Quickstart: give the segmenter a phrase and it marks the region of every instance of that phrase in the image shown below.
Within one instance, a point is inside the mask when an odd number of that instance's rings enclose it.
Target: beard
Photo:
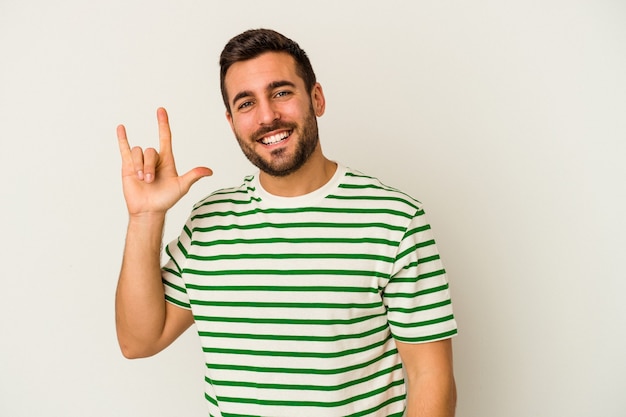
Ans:
[[[298,134],[300,139],[297,144],[293,155],[286,154],[287,150],[284,148],[279,148],[272,151],[270,160],[265,159],[254,150],[254,146],[250,144],[250,141],[245,141],[235,130],[235,135],[242,151],[250,162],[262,171],[271,176],[278,177],[283,177],[295,172],[305,164],[318,145],[319,140],[317,120],[313,108],[311,108],[300,129],[296,123],[290,123],[277,121],[271,125],[266,126],[260,129],[251,136],[253,138],[258,138],[272,131],[280,129],[287,129],[291,130],[291,135]]]

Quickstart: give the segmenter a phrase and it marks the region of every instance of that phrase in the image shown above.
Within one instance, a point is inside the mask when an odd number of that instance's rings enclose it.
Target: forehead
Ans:
[[[290,81],[297,85],[304,85],[303,81],[298,75],[296,71],[296,64],[294,59],[291,55],[281,52],[267,52],[252,59],[237,62],[230,66],[226,73],[224,80],[228,97],[232,97],[241,91],[250,91],[263,90],[274,81]]]

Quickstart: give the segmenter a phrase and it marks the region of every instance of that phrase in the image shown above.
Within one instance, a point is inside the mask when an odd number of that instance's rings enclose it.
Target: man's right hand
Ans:
[[[125,127],[121,124],[117,129],[117,134],[122,161],[122,178],[124,195],[130,217],[150,214],[158,214],[162,215],[184,196],[193,184],[201,178],[212,175],[211,169],[204,167],[196,167],[180,177],[177,172],[173,155],[171,141],[171,133],[167,113],[164,108],[158,108],[157,114],[160,148],[158,153],[154,148],[148,148],[144,151],[139,147],[130,148],[127,138]]]
[[[117,133],[122,160],[122,183],[128,211],[130,215],[123,258],[116,295],[116,326],[120,347],[125,357],[132,358],[150,356],[164,349],[193,323],[192,312],[165,301],[160,265],[160,256],[165,213],[187,193],[192,184],[201,178],[212,174],[211,169],[204,167],[195,168],[180,177],[177,172],[172,151],[170,127],[165,109],[159,108],[157,112],[159,131],[160,151],[150,148],[144,151],[138,147],[130,148],[124,126],[118,126]]]

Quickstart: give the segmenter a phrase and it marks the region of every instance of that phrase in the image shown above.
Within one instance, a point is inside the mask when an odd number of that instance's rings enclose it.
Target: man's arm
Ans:
[[[170,344],[192,324],[193,318],[189,310],[183,309],[165,301],[163,284],[161,278],[160,261],[161,239],[164,219],[156,215],[148,215],[138,218],[130,217],[123,260],[116,293],[116,324],[118,339],[123,355],[128,358],[146,357],[158,353]]]
[[[122,160],[122,177],[123,189],[129,215],[129,221],[122,265],[116,295],[116,326],[119,344],[124,355],[130,358],[150,356],[165,348],[193,323],[192,312],[165,302],[160,266],[160,256],[164,221],[166,212],[187,193],[192,184],[199,179],[212,173],[208,167],[198,167],[179,177],[175,165],[171,145],[171,135],[167,114],[163,108],[157,110],[160,147],[159,153],[150,147],[144,151],[138,147],[130,148],[124,126],[119,126],[117,130],[118,141]]]
[[[405,417],[453,417],[455,413],[456,401],[456,385],[454,380],[451,338],[435,342],[416,344],[396,342],[408,379],[408,396]]]

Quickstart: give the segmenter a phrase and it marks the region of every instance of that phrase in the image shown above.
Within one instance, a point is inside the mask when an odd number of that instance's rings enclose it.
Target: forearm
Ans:
[[[132,216],[129,221],[122,265],[120,273],[116,295],[116,325],[120,346],[125,356],[133,357],[151,355],[149,347],[155,345],[162,333],[165,323],[165,305],[163,285],[161,280],[160,261],[164,215]]]
[[[407,405],[405,417],[454,417],[456,404],[456,388],[453,373],[439,375],[427,375],[415,376],[409,379]]]

